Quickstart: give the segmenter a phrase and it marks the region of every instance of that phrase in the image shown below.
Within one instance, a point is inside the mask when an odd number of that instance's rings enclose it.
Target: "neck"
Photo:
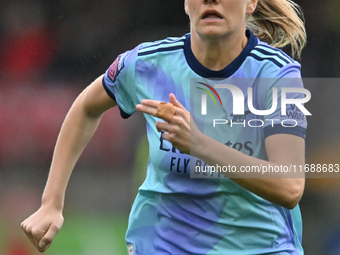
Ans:
[[[218,71],[223,69],[231,63],[235,59],[240,55],[242,51],[245,47],[248,41],[248,39],[243,31],[237,35],[227,36],[219,38],[205,38],[201,36],[194,32],[191,33],[191,46],[193,54],[202,65],[207,68],[214,71]]]

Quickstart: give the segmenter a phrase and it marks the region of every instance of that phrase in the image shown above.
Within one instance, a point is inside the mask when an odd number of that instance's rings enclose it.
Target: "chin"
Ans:
[[[210,39],[215,39],[220,38],[226,36],[227,33],[225,31],[221,31],[217,29],[205,29],[207,30],[201,31],[197,33],[200,37]]]

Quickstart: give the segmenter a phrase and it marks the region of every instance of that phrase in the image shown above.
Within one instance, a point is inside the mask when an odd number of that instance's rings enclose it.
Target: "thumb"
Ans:
[[[185,111],[187,111],[183,105],[178,101],[173,93],[172,92],[169,96],[170,103],[171,103],[175,106]]]
[[[45,234],[41,239],[39,243],[39,248],[42,250],[46,250],[51,244],[53,240],[55,235],[59,232],[59,228],[57,226],[53,225],[51,225],[48,230]]]

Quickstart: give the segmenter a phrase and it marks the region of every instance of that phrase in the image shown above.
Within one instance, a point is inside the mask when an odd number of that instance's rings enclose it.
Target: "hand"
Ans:
[[[49,207],[45,206],[41,206],[39,210],[33,214],[31,216],[21,223],[21,226],[26,235],[39,252],[43,252],[50,247],[55,235],[58,233],[63,224],[64,220],[63,216],[61,211],[54,208]]]
[[[174,94],[171,93],[169,96],[170,103],[172,103],[176,108],[175,114],[170,122],[163,122],[159,121],[156,123],[156,127],[159,132],[165,131],[162,136],[164,139],[172,143],[180,152],[190,154],[190,138],[194,133],[196,138],[197,131],[199,132],[192,119],[191,115],[180,103],[176,98]],[[154,116],[156,114],[158,105],[160,104],[160,101],[152,100],[143,100],[142,104],[138,104],[136,107],[137,110]]]

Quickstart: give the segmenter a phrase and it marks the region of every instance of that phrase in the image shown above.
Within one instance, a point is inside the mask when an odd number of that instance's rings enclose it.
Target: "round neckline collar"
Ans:
[[[240,55],[236,58],[227,66],[223,69],[218,71],[214,71],[207,68],[202,65],[196,58],[193,53],[191,49],[191,33],[187,34],[184,46],[184,53],[188,64],[193,71],[199,75],[205,78],[228,78],[239,69],[242,64],[249,54],[257,44],[257,39],[251,32],[247,30],[245,35],[248,37],[248,41],[245,47],[242,51]]]

